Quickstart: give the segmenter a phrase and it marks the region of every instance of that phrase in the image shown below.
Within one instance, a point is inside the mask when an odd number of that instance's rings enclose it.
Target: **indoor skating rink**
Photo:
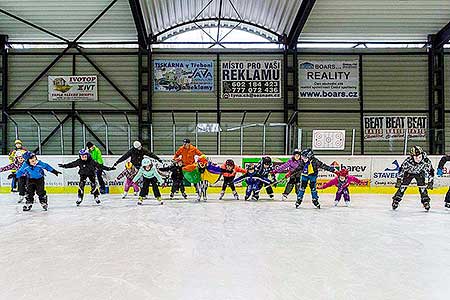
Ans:
[[[2,194],[0,204],[0,299],[244,299],[450,299],[450,211],[444,210],[442,195],[434,195],[430,212],[424,212],[417,195],[407,195],[397,211],[391,211],[390,195],[353,195],[352,207],[333,207],[333,194],[321,196],[322,210],[314,209],[307,194],[301,209],[295,210],[292,195],[289,202],[263,200],[258,202],[233,201],[229,192],[227,201],[217,201],[217,195],[210,195],[208,203],[196,203],[193,195],[187,200],[166,201],[165,205],[158,205],[155,200],[147,200],[143,206],[136,206],[136,197],[122,200],[119,195],[104,196],[102,206],[95,205],[89,194],[80,207],[75,207],[75,195],[49,195],[49,210],[45,213],[37,203],[31,212],[22,212],[22,205],[17,204],[17,196]]]

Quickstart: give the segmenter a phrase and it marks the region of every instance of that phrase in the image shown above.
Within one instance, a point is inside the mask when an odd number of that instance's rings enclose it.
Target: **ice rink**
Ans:
[[[391,211],[390,195],[353,195],[352,207],[332,207],[332,194],[321,196],[322,210],[313,208],[308,194],[301,209],[295,210],[293,202],[265,201],[255,202],[219,201],[212,194],[208,203],[195,203],[193,199],[168,201],[162,206],[148,199],[142,207],[136,206],[135,198],[123,200],[117,195],[104,196],[102,206],[95,205],[89,194],[81,207],[75,207],[75,195],[49,195],[49,210],[45,213],[37,203],[31,212],[23,212],[15,196],[2,194],[0,204],[0,299],[215,299],[245,300],[266,299],[450,299],[450,211],[444,210],[442,196],[434,196],[430,213],[424,211],[416,195],[407,195],[397,211]]]

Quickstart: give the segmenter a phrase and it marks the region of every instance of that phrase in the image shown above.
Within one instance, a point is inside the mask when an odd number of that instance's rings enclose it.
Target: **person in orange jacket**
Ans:
[[[233,193],[235,200],[239,200],[239,196],[237,192],[233,181],[234,181],[236,174],[239,173],[245,174],[247,171],[239,166],[238,167],[232,159],[228,159],[222,166],[222,169],[227,169],[228,171],[232,171],[232,173],[224,173],[222,174],[223,178],[223,182],[222,189],[220,193],[219,199],[220,201],[223,197],[228,186],[230,187]]]
[[[187,138],[183,140],[183,146],[180,147],[175,153],[173,159],[181,158],[182,161],[184,166],[192,165],[195,161],[195,156],[202,156],[203,154],[199,149],[192,145],[190,139]]]

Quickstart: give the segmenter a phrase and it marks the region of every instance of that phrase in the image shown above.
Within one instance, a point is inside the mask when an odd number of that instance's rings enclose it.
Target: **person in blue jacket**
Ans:
[[[38,160],[36,154],[30,152],[26,152],[23,156],[25,160],[25,162],[16,174],[17,177],[26,176],[27,178],[27,191],[26,202],[23,207],[23,211],[30,211],[34,202],[34,197],[37,193],[41,205],[44,210],[47,210],[48,206],[48,201],[45,189],[45,182],[44,178],[45,174],[44,170],[52,173],[57,176],[61,173],[49,165],[43,162]]]

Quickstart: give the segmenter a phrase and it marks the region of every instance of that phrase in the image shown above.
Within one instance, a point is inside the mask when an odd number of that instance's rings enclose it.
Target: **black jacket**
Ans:
[[[161,168],[158,169],[161,171],[166,172],[170,171],[171,173],[171,179],[174,181],[179,181],[183,180],[184,176],[183,177],[182,167],[181,167],[174,164],[172,165],[167,167]]]
[[[60,164],[58,165],[62,168],[74,168],[79,167],[78,175],[82,176],[95,176],[96,172],[96,170],[104,170],[109,171],[115,169],[113,168],[108,167],[99,164],[90,157],[87,157],[89,158],[85,161],[78,159],[72,162],[65,164]]]
[[[335,168],[327,165],[315,157],[314,157],[310,159],[310,162],[312,166],[313,170],[313,174],[309,174],[309,175],[316,176],[318,175],[319,168],[330,172],[334,172],[335,170]],[[292,174],[301,175],[306,164],[303,160],[302,160],[296,170],[292,172]]]
[[[147,149],[143,147],[140,150],[136,148],[132,148],[126,152],[123,156],[118,159],[115,164],[116,165],[130,158],[131,162],[136,168],[140,168],[144,156],[149,156],[147,157],[153,158],[159,161],[159,162],[163,162],[162,161],[158,156],[151,152]]]

